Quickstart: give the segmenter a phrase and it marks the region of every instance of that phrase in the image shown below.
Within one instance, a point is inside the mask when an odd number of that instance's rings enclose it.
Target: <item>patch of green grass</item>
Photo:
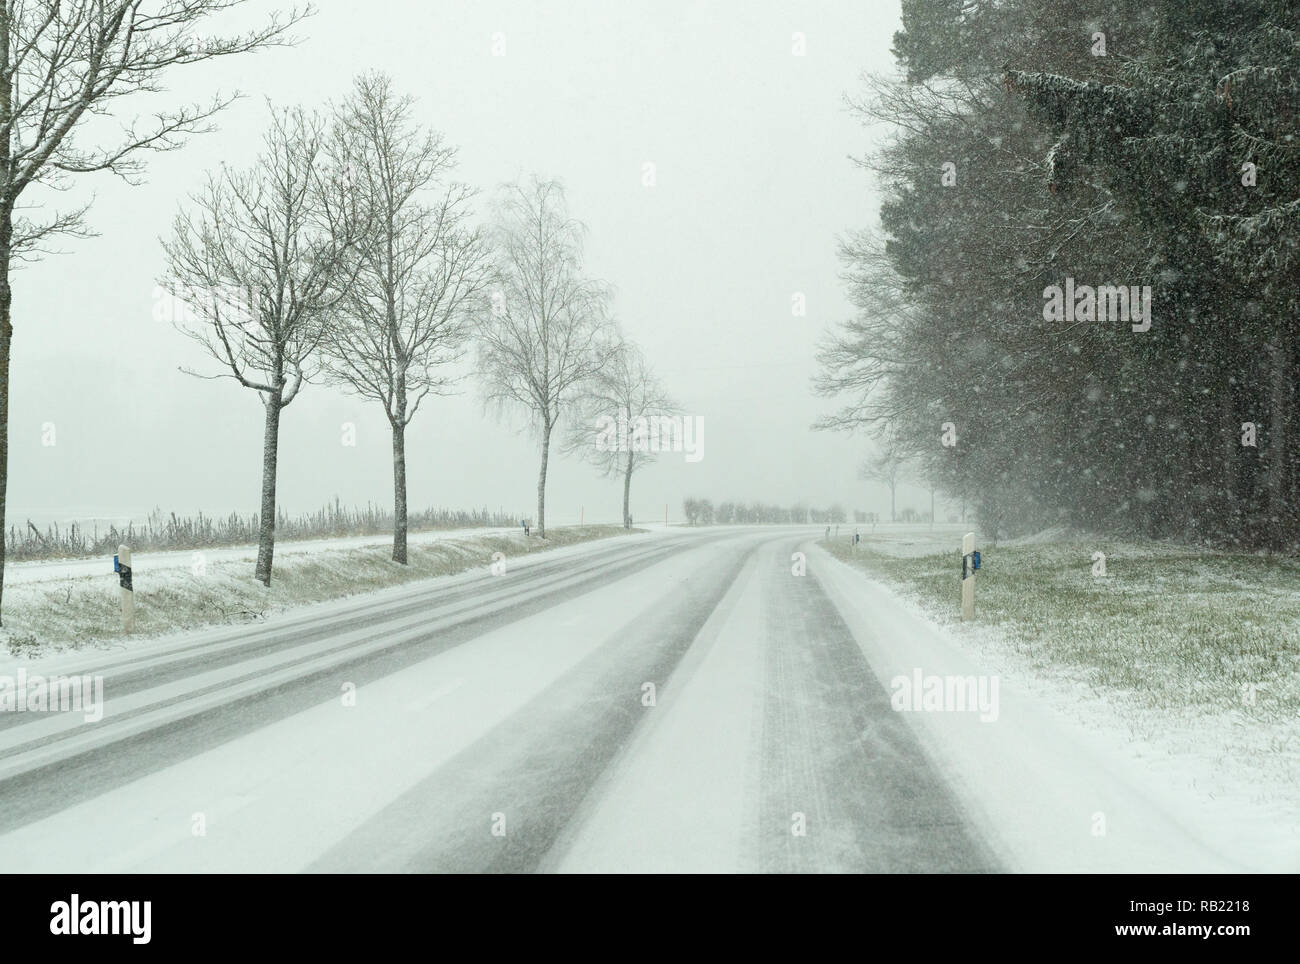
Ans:
[[[982,550],[982,567],[976,578],[977,619],[969,628],[994,627],[1019,656],[1040,672],[1063,675],[1117,698],[1155,707],[1218,712],[1232,707],[1258,719],[1300,717],[1300,562],[1294,558],[1198,550],[1164,544],[1097,539]],[[844,543],[822,543],[829,552],[905,590],[939,622],[967,631],[960,623],[960,553],[901,558],[875,551],[866,539],[856,554]],[[1093,574],[1095,552],[1105,553],[1105,576]],[[1255,705],[1246,697],[1253,686]]]

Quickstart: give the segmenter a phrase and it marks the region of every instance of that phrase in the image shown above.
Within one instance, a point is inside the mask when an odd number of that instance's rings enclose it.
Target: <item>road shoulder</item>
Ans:
[[[1253,846],[1246,845],[1232,823],[1241,816],[1162,783],[1101,712],[1096,713],[1096,725],[1084,728],[1049,702],[1031,678],[984,664],[892,590],[809,542],[809,572],[820,581],[852,631],[872,669],[886,688],[901,677],[997,678],[997,719],[986,721],[972,711],[902,711],[1006,866],[1028,872],[1230,872],[1295,869],[1295,849],[1266,847],[1269,825],[1260,826]]]

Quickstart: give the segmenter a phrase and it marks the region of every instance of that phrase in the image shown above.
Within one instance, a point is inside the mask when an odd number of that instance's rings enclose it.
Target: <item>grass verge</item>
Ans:
[[[506,560],[559,547],[626,534],[622,526],[550,527],[546,540],[523,537],[522,533],[473,536],[410,544],[406,566],[391,561],[391,545],[297,551],[277,557],[270,589],[253,579],[251,558],[208,562],[199,573],[185,567],[158,570],[137,578],[135,589],[136,632],[129,638],[122,630],[116,578],[110,575],[19,583],[5,587],[3,642],[12,656],[29,658],[65,649],[118,645],[126,640],[203,627],[261,621],[271,613],[311,603],[327,601],[490,565],[496,552],[504,554]]]
[[[1259,722],[1300,719],[1300,562],[1294,558],[1197,550],[1160,543],[1081,539],[984,550],[977,582],[977,621],[964,627],[960,623],[960,559],[958,551],[905,558],[875,550],[866,539],[856,554],[846,542],[821,543],[832,554],[892,584],[924,609],[933,620],[969,636],[996,634],[1002,647],[1036,672],[1083,684],[1112,700],[1149,708],[1212,714],[1233,710]],[[1105,575],[1093,574],[1098,561],[1093,553],[1104,553]]]

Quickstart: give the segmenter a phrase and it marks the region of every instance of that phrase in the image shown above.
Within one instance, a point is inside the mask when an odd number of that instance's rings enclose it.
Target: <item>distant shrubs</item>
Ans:
[[[29,520],[24,527],[11,526],[5,535],[7,558],[12,561],[113,555],[120,544],[127,544],[134,552],[199,549],[257,543],[259,520],[257,513],[245,516],[234,513],[222,519],[202,514],[184,518],[155,509],[143,524],[110,525],[102,531],[96,524],[88,530],[75,522],[63,528],[55,522],[42,531]],[[337,499],[314,513],[291,517],[281,510],[277,516],[276,540],[293,540],[390,534],[393,526],[392,511],[369,504],[364,508],[343,508]],[[484,510],[430,509],[409,513],[409,531],[483,526],[488,527],[515,525],[516,518]]]
[[[689,525],[734,524],[838,524],[847,522],[848,516],[843,506],[837,504],[825,509],[810,508],[805,505],[785,507],[760,503],[722,502],[716,505],[709,499],[686,498],[683,503],[683,511]]]

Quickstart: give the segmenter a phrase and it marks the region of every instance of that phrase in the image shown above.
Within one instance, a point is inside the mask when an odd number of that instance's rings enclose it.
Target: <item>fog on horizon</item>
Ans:
[[[481,189],[480,211],[498,184],[534,173],[564,180],[572,213],[587,224],[586,270],[615,286],[614,314],[688,413],[704,421],[704,458],[694,464],[667,453],[633,480],[634,519],[680,518],[684,496],[888,510],[885,487],[857,480],[868,441],[810,429],[828,405],[810,393],[816,344],[825,328],[850,314],[838,275],[837,236],[877,220],[871,179],[849,160],[871,149],[870,135],[842,106],[863,72],[893,69],[888,43],[899,22],[896,4],[641,3],[621,6],[616,19],[597,3],[323,3],[296,32],[302,43],[169,73],[161,104],[201,100],[216,89],[245,95],[179,151],[149,156],[145,184],[132,188],[110,175],[81,176],[70,195],[39,195],[49,209],[95,194],[88,221],[98,237],[59,240],[56,253],[15,273],[9,523],[137,516],[151,510],[252,514],[258,506],[262,411],[257,396],[229,379],[203,380],[179,372],[180,365],[215,374],[215,363],[154,313],[153,294],[163,267],[161,243],[179,207],[219,162],[243,167],[255,156],[271,103],[324,109],[362,71],[381,69],[418,101],[418,117],[460,148],[458,176]],[[429,400],[408,430],[409,505],[526,512],[535,500],[536,442],[526,431],[483,410],[469,356],[459,396]],[[285,412],[280,445],[279,504],[293,515],[327,503],[391,505],[390,436],[378,406],[314,383]],[[618,519],[622,487],[574,457],[553,456],[547,498],[555,522]],[[356,447],[341,445],[341,425],[356,425]],[[257,2],[240,16],[262,17],[274,4]],[[791,314],[796,291],[806,298],[806,316]],[[655,164],[655,186],[641,183],[646,162]],[[805,55],[791,52],[795,32],[805,37]],[[504,35],[505,56],[492,55],[495,34]],[[929,498],[900,492],[900,508]],[[122,102],[143,113],[149,99]]]

